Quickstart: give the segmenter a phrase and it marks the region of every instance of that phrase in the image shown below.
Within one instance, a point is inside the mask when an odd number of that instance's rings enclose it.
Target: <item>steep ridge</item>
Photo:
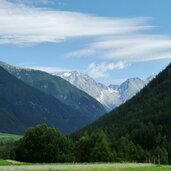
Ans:
[[[0,66],[1,66],[11,74],[23,81],[27,84],[49,95],[51,95],[63,103],[64,103],[69,106],[75,110],[77,110],[88,119],[86,123],[84,124],[86,124],[93,121],[105,113],[105,110],[101,103],[100,103],[89,95],[74,86],[67,81],[59,77],[54,76],[45,72],[40,71],[31,69],[21,68],[9,65],[3,62],[0,62]]]
[[[92,117],[88,115],[82,114],[79,110],[75,110],[69,106],[61,102],[57,99],[50,95],[48,95],[30,86],[19,80],[15,77],[11,75],[1,67],[0,68],[0,126],[0,132],[12,133],[21,134],[29,127],[34,126],[41,123],[46,123],[49,125],[57,127],[60,131],[67,134],[75,131],[91,121],[92,121]]]

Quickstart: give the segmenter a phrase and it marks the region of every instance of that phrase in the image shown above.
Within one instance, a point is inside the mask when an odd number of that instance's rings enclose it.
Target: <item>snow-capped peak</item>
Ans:
[[[55,73],[55,75],[59,76],[68,81],[72,84],[76,86],[78,88],[82,90],[96,99],[102,104],[109,110],[110,110],[116,106],[120,104],[120,100],[119,98],[118,91],[116,90],[114,90],[100,83],[97,83],[94,79],[90,77],[86,74],[81,73],[74,71],[72,72],[65,72],[59,73]],[[70,73],[70,75],[68,74]]]
[[[66,73],[68,72],[64,73],[65,78],[66,77],[68,77],[72,74],[70,73]]]
[[[138,92],[146,85],[145,81],[144,81],[141,79],[137,77],[135,78],[131,78],[127,80],[120,85],[118,89],[119,91],[122,102],[123,103],[125,102],[134,96]]]

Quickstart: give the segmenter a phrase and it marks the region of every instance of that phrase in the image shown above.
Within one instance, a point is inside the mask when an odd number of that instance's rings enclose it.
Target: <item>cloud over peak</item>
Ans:
[[[117,70],[124,69],[128,65],[121,61],[114,63],[109,63],[103,62],[99,64],[93,63],[90,64],[87,68],[87,74],[94,78],[100,78],[109,77],[110,75],[109,76],[108,71]]]

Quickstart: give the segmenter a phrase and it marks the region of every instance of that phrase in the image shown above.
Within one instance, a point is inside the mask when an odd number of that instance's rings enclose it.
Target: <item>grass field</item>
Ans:
[[[4,133],[0,133],[0,141],[7,141],[11,139],[16,140],[18,140],[23,137],[21,135],[9,134]]]
[[[6,161],[10,163],[6,163],[8,164],[4,166],[0,166],[0,171],[171,171],[171,166],[158,166],[150,164],[136,164],[132,163],[126,164],[128,163],[122,164],[107,163],[97,164],[33,164],[35,165],[31,164],[24,165],[26,164],[20,165],[16,165],[17,164],[21,164],[11,161]],[[12,164],[13,164],[15,165],[11,165]]]

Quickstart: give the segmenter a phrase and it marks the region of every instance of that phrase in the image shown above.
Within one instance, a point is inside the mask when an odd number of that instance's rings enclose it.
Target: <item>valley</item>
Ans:
[[[171,24],[170,20],[171,12],[171,0],[96,0],[0,0],[0,171],[171,171],[171,31]]]
[[[81,130],[76,129],[72,133],[71,131],[72,125],[79,124],[77,120],[80,113],[77,111],[78,116],[76,118],[72,118],[73,114],[76,115],[76,112],[70,113],[73,109],[59,101],[54,96],[50,96],[35,88],[28,85],[1,68],[1,92],[0,96],[7,100],[9,105],[13,106],[13,102],[15,104],[13,108],[7,110],[6,106],[0,108],[9,113],[13,118],[12,111],[16,111],[16,114],[23,112],[23,115],[15,115],[18,122],[18,127],[20,130],[21,123],[27,123],[31,125],[23,125],[23,131],[17,131],[15,132],[24,134],[23,138],[14,139],[2,142],[2,151],[8,151],[7,156],[12,155],[12,159],[16,159],[23,162],[73,162],[134,162],[143,163],[152,162],[166,164],[170,163],[170,136],[169,132],[170,128],[170,119],[168,111],[170,111],[170,79],[171,64],[170,64],[154,78],[154,79],[132,98],[110,112],[105,114],[98,119],[98,117],[93,123],[87,124],[84,128],[82,121],[79,121]],[[1,129],[7,130],[12,126],[14,127],[16,123],[11,120],[9,127],[7,124],[3,125],[8,129],[4,129],[1,123]],[[33,112],[37,111],[34,117],[30,121],[29,110]],[[63,115],[58,116],[59,109],[67,114],[64,119]],[[3,94],[7,88],[12,92],[8,96]],[[48,150],[52,150],[54,156],[49,157]],[[25,106],[25,113],[20,105],[21,101]],[[29,99],[32,99],[32,105],[26,110],[30,103]],[[4,119],[3,124],[7,118],[2,115],[1,119]],[[15,146],[15,141],[20,139],[19,143]],[[18,91],[21,92],[14,96],[13,93]],[[49,141],[49,135],[53,140],[53,142]],[[39,151],[38,146],[42,147],[41,151]],[[59,149],[62,157],[58,155]],[[50,108],[48,107],[54,104],[54,107]],[[36,73],[40,71],[32,71]],[[163,101],[159,101],[161,97]],[[2,102],[0,106],[4,106]],[[9,143],[11,147],[8,149]],[[21,121],[26,118],[26,121]],[[48,98],[47,102],[44,100]],[[15,96],[15,102],[13,99]],[[46,107],[40,107],[41,105]],[[158,109],[162,109],[162,112]],[[47,119],[45,120],[45,115]],[[58,148],[56,148],[58,143]]]

